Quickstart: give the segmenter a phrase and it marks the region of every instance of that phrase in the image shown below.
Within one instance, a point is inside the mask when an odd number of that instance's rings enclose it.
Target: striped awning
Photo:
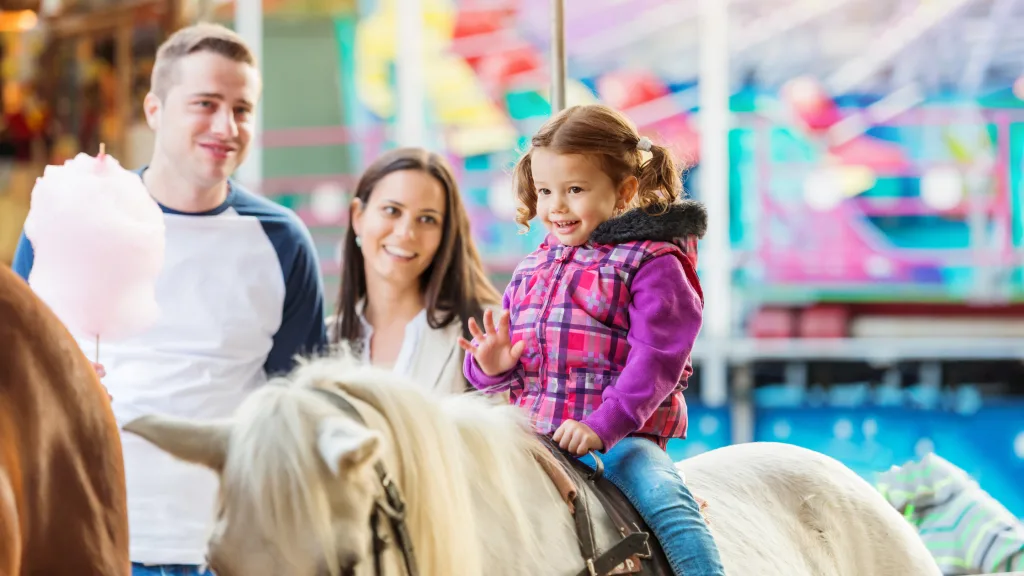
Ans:
[[[987,493],[963,470],[937,455],[929,454],[922,459],[880,474],[876,486],[883,496],[913,524],[945,575],[986,574],[1024,570],[1024,524]]]

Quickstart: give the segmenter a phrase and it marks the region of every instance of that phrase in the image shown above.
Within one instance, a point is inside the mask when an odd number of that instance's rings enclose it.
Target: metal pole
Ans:
[[[730,218],[729,213],[729,161],[728,136],[730,117],[728,10],[728,0],[700,0],[700,73],[699,80],[700,102],[699,112],[701,143],[701,198],[708,211],[708,229],[702,244],[703,278],[705,301],[704,335],[709,351],[702,364],[702,401],[709,406],[721,406],[727,402],[728,346],[731,335],[732,309]]]
[[[424,68],[423,43],[425,22],[424,17],[424,4],[422,0],[397,0],[396,5],[396,22],[397,48],[395,61],[397,101],[397,128],[396,141],[399,146],[425,146],[427,134],[425,111],[426,92]]]
[[[564,15],[564,0],[551,0],[552,12],[551,74],[551,105],[552,115],[566,108],[566,61]]]
[[[235,1],[235,30],[244,39],[253,55],[262,74],[263,70],[262,50],[263,46],[263,11],[262,2],[254,1]],[[244,185],[254,192],[260,193],[263,173],[263,146],[262,142],[263,122],[263,102],[257,105],[255,112],[255,125],[251,140],[251,146],[246,159],[238,168],[235,176]]]

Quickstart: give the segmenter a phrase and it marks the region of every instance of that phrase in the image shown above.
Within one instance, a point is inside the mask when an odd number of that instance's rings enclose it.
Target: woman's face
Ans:
[[[352,227],[361,240],[367,278],[375,276],[389,283],[404,287],[416,283],[431,263],[441,243],[446,205],[444,188],[433,176],[421,170],[400,170],[387,175],[377,183],[365,205],[357,199],[354,203]]]

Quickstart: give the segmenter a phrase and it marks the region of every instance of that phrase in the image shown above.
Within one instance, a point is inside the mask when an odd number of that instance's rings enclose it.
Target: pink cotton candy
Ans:
[[[30,208],[25,225],[25,232],[34,249],[34,262],[29,278],[30,285],[75,335],[108,339],[124,338],[145,330],[157,320],[160,311],[155,298],[155,282],[164,264],[165,232],[162,210],[150,196],[138,175],[122,168],[115,158],[102,153],[97,158],[81,153],[61,166],[47,166],[33,189]]]

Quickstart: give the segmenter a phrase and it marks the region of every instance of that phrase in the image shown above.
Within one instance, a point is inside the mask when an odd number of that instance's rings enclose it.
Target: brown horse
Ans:
[[[5,266],[0,266],[0,576],[126,576],[130,573],[125,479],[120,439],[108,397],[92,367],[66,328],[25,282]]]

